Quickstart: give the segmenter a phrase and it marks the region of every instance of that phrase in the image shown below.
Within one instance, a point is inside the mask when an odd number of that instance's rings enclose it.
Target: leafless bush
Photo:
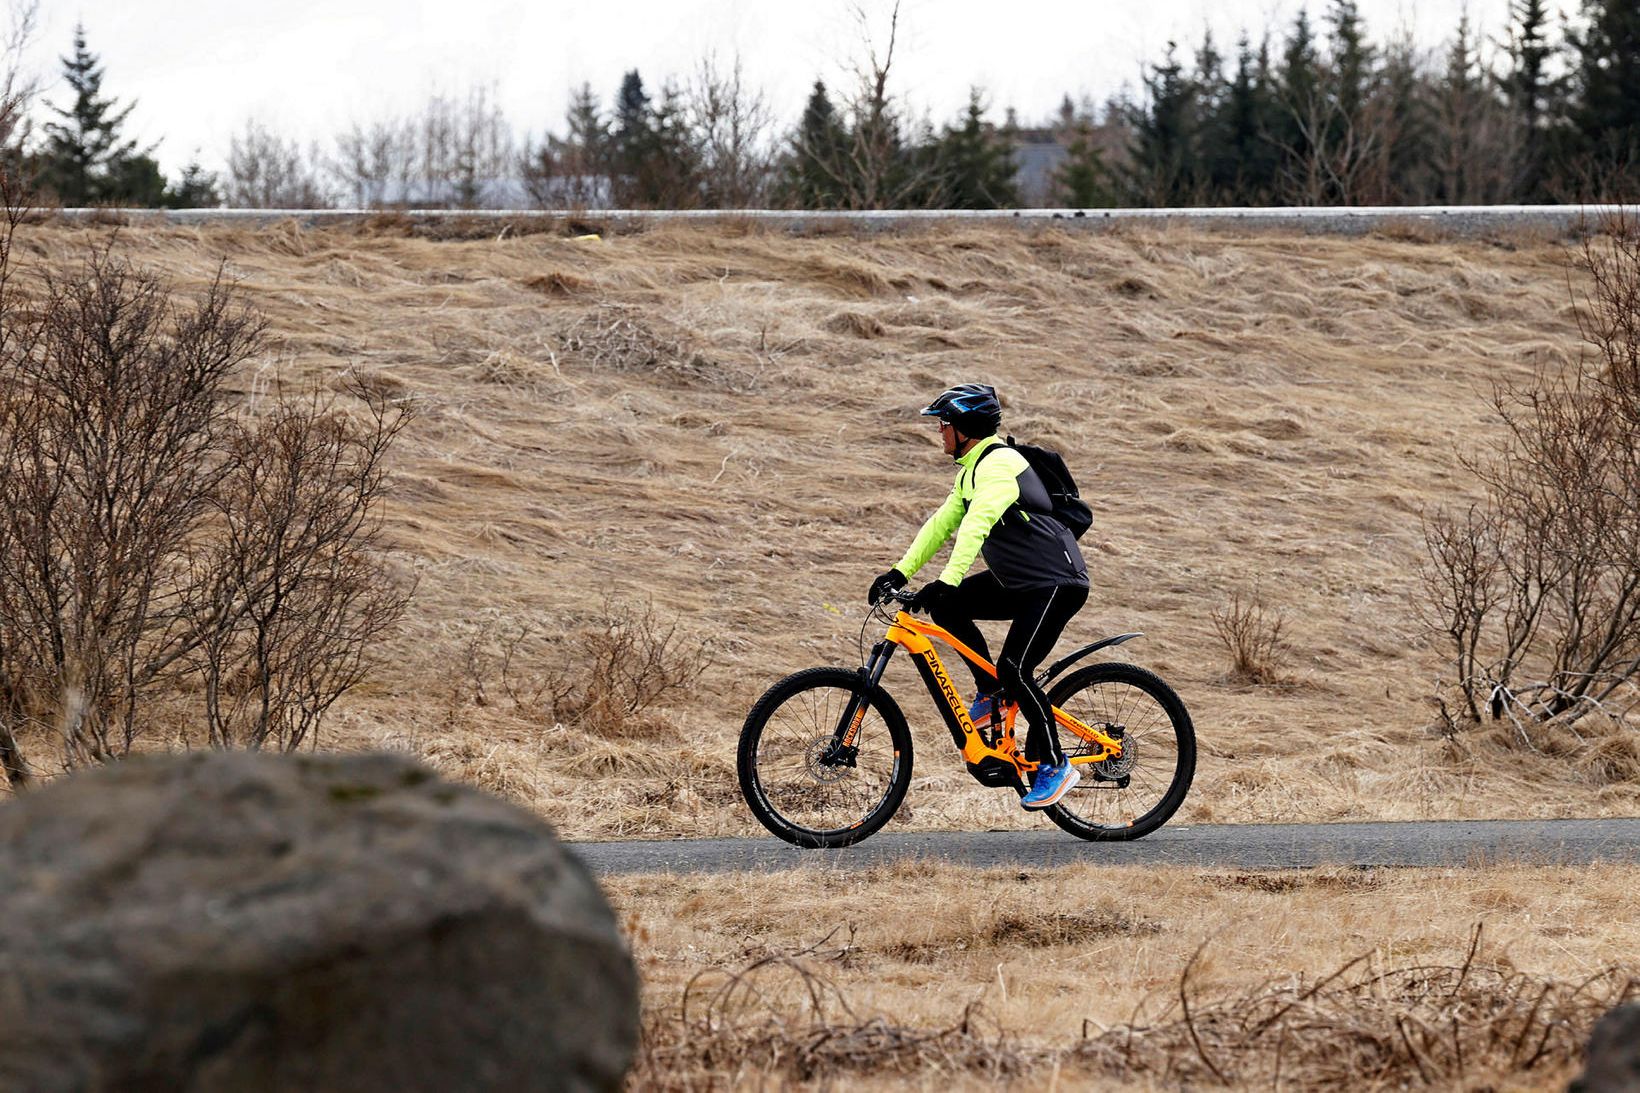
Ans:
[[[803,146],[798,149],[806,168],[822,180],[831,202],[844,209],[889,209],[913,206],[940,207],[948,197],[934,164],[913,154],[917,135],[906,122],[907,111],[889,92],[899,34],[900,4],[896,2],[889,13],[886,45],[872,38],[869,16],[861,5],[853,6],[865,56],[854,67],[854,88],[844,101],[847,128],[821,146]]]
[[[772,171],[773,153],[768,137],[773,120],[763,96],[745,83],[740,60],[737,56],[728,71],[722,70],[710,55],[700,63],[684,94],[685,113],[699,160],[698,174],[702,204],[707,208],[736,209],[760,207],[766,200]]]
[[[1584,341],[1592,351],[1564,370],[1542,372],[1531,387],[1500,387],[1493,398],[1505,432],[1492,451],[1465,464],[1486,493],[1486,501],[1460,511],[1442,510],[1425,519],[1427,558],[1423,573],[1431,626],[1446,641],[1460,699],[1448,725],[1490,717],[1512,721],[1520,744],[1533,746],[1532,725],[1552,724],[1576,735],[1576,721],[1597,710],[1621,721],[1640,706],[1640,323],[1640,225],[1615,220],[1604,235],[1586,241],[1580,259],[1593,287],[1578,309]]]
[[[1232,676],[1243,681],[1268,684],[1283,681],[1291,646],[1281,637],[1285,620],[1283,612],[1270,610],[1257,592],[1246,598],[1238,590],[1225,610],[1214,609],[1211,615],[1214,627],[1230,658]]]
[[[226,204],[231,208],[276,209],[299,209],[322,208],[328,205],[317,175],[318,152],[313,148],[305,152],[295,140],[288,141],[253,119],[231,140],[224,189]]]
[[[601,735],[620,735],[643,727],[651,710],[666,700],[686,695],[712,662],[708,643],[683,632],[676,621],[663,620],[652,604],[638,605],[610,594],[591,619],[559,640],[547,640],[563,628],[556,625],[491,621],[481,626],[463,646],[462,664],[465,686],[476,705],[511,709],[530,717],[548,716]]]
[[[652,605],[640,607],[609,597],[596,621],[579,638],[580,662],[569,669],[578,677],[578,684],[558,698],[555,711],[560,717],[603,731],[618,732],[665,697],[687,692],[711,664],[707,644],[679,631],[678,623],[658,618]]]
[[[7,230],[0,244],[0,497],[0,734],[0,759],[13,786],[30,779],[23,748],[31,735],[54,734],[66,767],[123,756],[144,732],[144,704],[162,694],[202,689],[211,743],[293,747],[305,740],[334,698],[358,680],[364,648],[401,610],[404,600],[375,561],[374,505],[381,491],[381,456],[406,417],[379,399],[368,402],[363,425],[317,402],[279,400],[253,420],[231,403],[224,383],[260,346],[263,326],[220,277],[193,302],[182,302],[158,275],[133,267],[104,246],[68,275],[18,276]]]
[[[0,33],[0,157],[5,160],[7,173],[13,173],[24,164],[22,152],[30,132],[28,109],[37,89],[36,83],[25,75],[23,69],[24,55],[38,25],[38,0],[15,0],[7,5],[5,30]]]
[[[367,409],[361,420],[318,398],[281,401],[258,419],[233,423],[224,442],[224,475],[212,498],[218,536],[195,570],[188,612],[212,745],[295,748],[308,739],[329,707],[364,676],[370,643],[402,614],[410,594],[388,574],[379,549],[380,521],[374,507],[384,487],[383,457],[409,416],[360,384],[348,389]]]
[[[1050,1072],[1169,1086],[1332,1088],[1493,1087],[1549,1081],[1579,1060],[1592,1025],[1610,1008],[1640,996],[1640,982],[1629,968],[1609,967],[1575,983],[1532,976],[1480,955],[1478,927],[1462,964],[1404,964],[1384,969],[1369,952],[1316,979],[1291,975],[1226,998],[1207,999],[1193,982],[1194,959],[1181,975],[1174,999],[1158,1020],[1104,1026],[1088,1020],[1081,1039],[1067,1046],[1043,1046],[1000,1027],[973,1003],[948,1027],[916,1028],[857,1014],[829,975],[826,964],[847,960],[847,949],[764,956],[737,970],[711,970],[690,980],[677,1006],[651,1010],[633,1080],[647,1088],[689,1088],[691,1078],[744,1075],[790,1081],[842,1075],[1005,1078]]]
[[[512,131],[492,88],[474,87],[460,98],[434,94],[417,117],[385,119],[366,125],[355,124],[336,141],[336,154],[328,164],[331,174],[361,208],[400,207],[472,209],[507,205],[517,168]]]

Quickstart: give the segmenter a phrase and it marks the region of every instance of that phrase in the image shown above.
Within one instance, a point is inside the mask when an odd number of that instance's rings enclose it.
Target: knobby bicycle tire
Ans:
[[[1079,838],[1095,841],[1122,841],[1140,838],[1160,828],[1181,806],[1193,780],[1196,758],[1196,739],[1190,716],[1176,693],[1158,676],[1133,664],[1110,662],[1082,667],[1056,684],[1048,696],[1052,704],[1090,724],[1123,726],[1131,769],[1116,778],[1101,775],[1102,764],[1080,764],[1081,781],[1057,804],[1044,811],[1055,824]],[[1069,756],[1092,747],[1061,727],[1059,733],[1062,746]],[[1121,772],[1121,757],[1104,770],[1107,775]]]
[[[814,668],[795,673],[774,684],[753,706],[741,732],[736,766],[742,794],[756,817],[772,834],[801,847],[816,849],[850,846],[880,829],[901,805],[911,780],[912,748],[909,726],[895,701],[878,685],[864,692],[867,709],[857,740],[859,752],[854,766],[826,766],[818,761],[852,698],[866,686],[858,671],[842,668]]]

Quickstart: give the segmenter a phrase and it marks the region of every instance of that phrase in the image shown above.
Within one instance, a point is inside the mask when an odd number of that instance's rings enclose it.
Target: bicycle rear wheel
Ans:
[[[880,686],[867,689],[858,672],[840,668],[815,668],[793,674],[774,685],[751,709],[741,733],[737,761],[740,788],[754,815],[774,835],[804,848],[835,848],[857,843],[882,827],[901,804],[911,780],[912,749],[909,729],[898,706]],[[827,762],[836,730],[856,695],[866,703],[851,762]]]
[[[1145,669],[1122,663],[1103,663],[1084,667],[1059,682],[1048,695],[1051,703],[1084,722],[1123,739],[1125,751],[1115,759],[1077,765],[1082,780],[1055,805],[1044,811],[1055,824],[1081,838],[1100,842],[1138,839],[1162,826],[1180,807],[1194,777],[1196,746],[1193,724],[1181,700],[1163,680]],[[1059,727],[1060,742],[1068,757],[1093,754],[1103,749]]]

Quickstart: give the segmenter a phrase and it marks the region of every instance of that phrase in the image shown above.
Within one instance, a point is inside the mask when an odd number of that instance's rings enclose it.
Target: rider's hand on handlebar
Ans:
[[[907,577],[896,569],[890,569],[877,577],[872,583],[868,596],[868,603],[874,605],[880,602],[890,593],[897,591],[907,583]]]
[[[926,584],[913,595],[908,605],[912,612],[922,611],[930,612],[941,602],[955,591],[955,587],[937,579]]]

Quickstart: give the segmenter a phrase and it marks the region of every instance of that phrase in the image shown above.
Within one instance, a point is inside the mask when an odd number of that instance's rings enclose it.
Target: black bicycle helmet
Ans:
[[[920,412],[925,416],[935,416],[953,425],[962,434],[971,438],[981,438],[994,434],[1001,425],[1001,406],[994,388],[988,385],[971,383],[954,386],[941,393],[930,405]]]

